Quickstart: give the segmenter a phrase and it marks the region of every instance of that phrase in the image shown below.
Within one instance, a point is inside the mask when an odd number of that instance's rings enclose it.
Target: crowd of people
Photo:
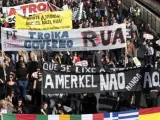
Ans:
[[[95,113],[99,112],[98,107],[97,93],[95,94],[62,94],[42,95],[42,90],[41,86],[43,78],[42,65],[43,61],[48,61],[59,64],[63,64],[74,65],[78,62],[84,60],[88,60],[88,66],[102,67],[111,68],[132,67],[136,66],[133,60],[134,57],[137,57],[141,63],[141,66],[150,65],[154,65],[155,62],[159,60],[160,56],[159,46],[154,43],[160,36],[153,34],[154,38],[153,40],[147,40],[142,36],[146,33],[152,34],[149,25],[142,20],[137,25],[135,22],[137,18],[131,11],[127,11],[122,8],[122,0],[86,0],[84,3],[83,10],[85,14],[81,20],[73,20],[73,29],[88,28],[104,26],[116,25],[117,24],[126,23],[127,27],[131,32],[130,38],[127,38],[127,49],[119,49],[98,51],[72,52],[37,51],[31,51],[29,52],[25,51],[5,52],[1,52],[0,82],[0,96],[1,100],[0,103],[1,113],[15,113],[22,114],[28,113],[53,114],[69,114],[74,113],[78,114],[83,113]],[[50,2],[60,8],[67,4],[69,9],[73,9],[79,5],[78,1],[70,0],[53,0],[48,2]],[[123,96],[119,97],[112,94],[107,93],[105,97],[117,97],[117,101],[127,101],[127,107],[130,109],[133,103],[132,97],[128,98]],[[21,1],[10,0],[7,2],[3,1],[3,6],[8,6],[6,7],[29,3],[35,1]],[[6,14],[1,13],[1,26],[4,27],[13,28],[14,24],[10,24],[5,21]],[[28,101],[27,94],[31,95],[31,100],[30,102],[33,106],[33,110],[28,109]],[[158,96],[158,90],[156,95],[154,97],[154,103],[148,107],[156,106],[156,99]],[[139,100],[139,96],[141,96],[141,92],[136,92],[135,95]],[[116,104],[113,108],[113,110],[121,110]],[[140,103],[137,103],[136,104],[136,108],[140,108]],[[137,100],[136,100],[136,102],[141,102]]]

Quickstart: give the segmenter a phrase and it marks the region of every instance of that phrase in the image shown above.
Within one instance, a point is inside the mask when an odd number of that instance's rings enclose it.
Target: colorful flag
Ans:
[[[104,116],[104,120],[118,120],[118,112],[113,112],[109,113],[105,113]]]
[[[160,120],[160,107],[154,107],[154,108],[140,109],[139,112],[139,119],[137,120]]]
[[[141,109],[138,111],[139,110],[134,110],[119,112],[103,113],[95,114],[91,114],[73,115],[45,115],[27,114],[2,114],[2,120],[160,120],[160,107],[155,107],[153,108]]]
[[[82,114],[81,117],[81,119],[76,119],[79,120],[103,120],[104,119],[104,115],[102,114]]]
[[[130,111],[126,111],[120,112],[118,114],[118,120],[138,120],[138,116],[139,114],[138,110],[128,110]]]
[[[3,120],[70,120],[70,115],[43,115],[29,114],[3,114],[2,116]]]
[[[104,120],[104,114],[86,114],[82,115],[84,114],[80,115],[44,115],[28,114],[3,114],[2,116],[3,120]]]

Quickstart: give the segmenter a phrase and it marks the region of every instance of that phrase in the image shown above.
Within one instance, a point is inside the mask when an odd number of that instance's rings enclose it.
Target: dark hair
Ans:
[[[36,69],[40,69],[41,72],[41,67],[39,66],[38,65]]]
[[[9,93],[10,96],[12,93],[15,93],[14,90],[11,90]]]
[[[24,62],[24,57],[21,55],[19,55],[19,61],[22,56],[23,60]]]
[[[43,102],[42,105],[48,104],[47,105],[49,104],[47,102]]]
[[[7,62],[8,62],[7,59],[4,59],[4,63]]]
[[[21,105],[20,106],[21,106],[25,105],[23,103],[23,99],[21,98],[19,98],[17,102],[17,106],[19,106],[18,103],[19,105],[19,101],[22,101]]]
[[[20,64],[20,68],[21,67],[26,64],[23,62],[21,62]]]
[[[38,72],[38,75],[42,75],[42,72]]]
[[[11,73],[8,75],[10,75],[14,76],[15,75]]]

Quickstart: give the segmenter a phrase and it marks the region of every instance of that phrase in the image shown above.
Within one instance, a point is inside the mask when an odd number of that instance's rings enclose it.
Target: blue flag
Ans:
[[[105,113],[104,116],[104,120],[118,120],[118,112],[112,112],[108,113]]]
[[[138,116],[139,114],[138,110],[128,110],[130,111],[126,111],[120,112],[118,114],[118,120],[138,120]]]

